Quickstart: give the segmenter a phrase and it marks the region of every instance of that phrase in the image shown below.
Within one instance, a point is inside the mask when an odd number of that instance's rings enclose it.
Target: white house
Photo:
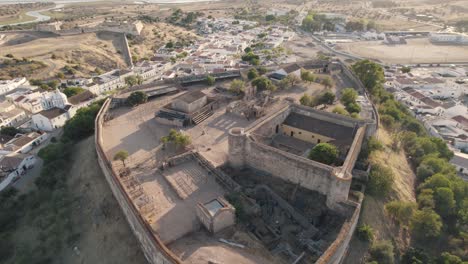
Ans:
[[[114,70],[94,78],[93,82],[83,87],[91,92],[96,95],[100,95],[113,90],[125,87],[125,78],[134,74],[134,72],[130,70]]]
[[[23,153],[23,154],[27,153],[35,146],[39,145],[47,139],[47,134],[45,133],[31,132],[27,134],[18,134],[12,139],[3,145],[3,150],[8,152]]]
[[[35,91],[19,92],[6,96],[7,100],[11,102],[21,108],[34,114],[35,113],[55,107],[64,108],[68,103],[67,96],[57,89],[53,91],[43,91],[45,92]]]
[[[37,159],[34,156],[30,155],[16,153],[12,153],[3,157],[0,161],[0,191],[7,187],[12,182],[17,178],[21,176],[27,170],[33,167]]]
[[[12,80],[0,80],[0,95],[2,95],[6,94],[11,91],[23,85],[25,85],[29,84],[25,77],[21,78],[17,78]]]
[[[463,153],[459,152],[455,152],[454,155],[450,161],[450,163],[454,165],[459,173],[465,176],[468,176],[468,154]]]
[[[65,123],[65,122],[71,118],[70,112],[68,111],[70,107],[67,107],[63,109],[55,107],[50,109],[42,111],[32,116],[33,123],[36,129],[47,131],[52,131],[57,128],[62,127]]]

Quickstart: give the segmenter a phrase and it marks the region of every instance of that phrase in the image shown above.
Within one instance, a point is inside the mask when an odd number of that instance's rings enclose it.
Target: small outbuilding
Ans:
[[[207,95],[200,91],[193,91],[191,92],[185,93],[185,94],[179,97],[175,98],[175,99],[172,103],[172,109],[186,113],[191,113],[203,107],[208,103],[208,100]]]
[[[198,203],[196,213],[200,221],[202,222],[206,229],[212,233],[216,233],[219,231],[235,224],[235,208],[222,197],[218,197],[206,203]]]

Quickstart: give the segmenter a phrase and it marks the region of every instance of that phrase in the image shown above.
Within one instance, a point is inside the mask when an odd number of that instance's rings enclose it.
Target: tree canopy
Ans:
[[[440,217],[437,213],[432,210],[428,209],[424,209],[422,210],[417,210],[414,214],[411,220],[411,228],[416,235],[421,239],[428,238],[433,238],[439,236],[441,231],[442,226],[442,222]]]
[[[129,157],[129,153],[128,152],[124,150],[121,150],[119,151],[114,155],[113,160],[116,161],[121,161],[125,168],[125,165],[126,167],[125,160]]]
[[[258,90],[267,90],[274,91],[276,90],[276,86],[267,78],[263,76],[259,76],[261,77],[258,77],[253,80],[252,81],[252,85],[257,87]]]
[[[145,92],[139,91],[135,91],[130,94],[127,99],[127,103],[131,105],[132,106],[136,106],[140,104],[146,103],[148,99],[148,97]]]
[[[325,164],[330,165],[334,164],[336,162],[339,155],[339,151],[336,146],[333,145],[328,143],[320,143],[315,146],[312,149],[309,154],[309,159],[317,161]]]
[[[237,79],[236,79],[232,81],[229,88],[229,91],[233,93],[238,94],[244,91],[245,89],[245,82],[241,80]]]
[[[174,129],[172,129],[169,131],[169,135],[161,138],[161,141],[164,143],[172,142],[173,143],[177,146],[183,147],[187,146],[191,144],[191,140],[190,136],[178,131]]]
[[[68,87],[64,89],[63,92],[67,97],[71,97],[75,95],[80,94],[86,91],[86,90],[80,87]]]

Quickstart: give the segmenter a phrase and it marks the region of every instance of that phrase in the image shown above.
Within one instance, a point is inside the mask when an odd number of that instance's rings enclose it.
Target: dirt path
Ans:
[[[70,173],[69,190],[72,191],[76,198],[75,208],[73,208],[72,219],[75,229],[79,234],[78,242],[71,247],[64,249],[60,256],[60,263],[78,264],[87,263],[113,264],[120,263],[144,264],[147,263],[136,239],[132,232],[103,175],[98,165],[95,149],[94,138],[90,137],[75,146],[75,155],[73,158],[74,163]]]

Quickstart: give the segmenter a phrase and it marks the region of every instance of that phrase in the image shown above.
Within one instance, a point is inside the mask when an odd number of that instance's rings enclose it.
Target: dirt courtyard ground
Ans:
[[[393,46],[382,44],[382,41],[368,41],[348,43],[338,43],[336,49],[339,50],[367,58],[379,60],[386,63],[399,63],[404,64],[427,63],[447,63],[468,62],[468,46],[433,45],[427,38],[423,38],[419,39],[408,39],[406,45],[393,45]]]
[[[190,160],[176,166],[167,168],[163,171],[157,170],[158,165],[166,158],[178,153],[169,146],[162,148],[160,141],[161,137],[167,135],[171,127],[159,124],[155,121],[154,116],[158,109],[171,101],[173,97],[182,95],[178,94],[156,99],[142,105],[133,108],[123,107],[109,111],[111,119],[103,125],[104,150],[111,161],[113,155],[120,150],[127,150],[130,155],[126,163],[131,175],[121,178],[122,182],[137,208],[161,239],[165,243],[176,249],[175,253],[186,263],[205,263],[210,260],[220,263],[241,263],[245,264],[262,263],[275,263],[268,257],[268,253],[262,245],[258,245],[255,250],[249,249],[241,249],[226,245],[206,234],[201,240],[200,235],[204,234],[202,226],[196,215],[196,203],[205,202],[222,195],[226,192],[216,181],[213,174],[209,173],[194,160]],[[245,127],[254,121],[224,113],[225,109],[221,108],[201,124],[186,130],[193,138],[193,148],[200,150],[215,160],[223,160],[227,155],[227,134],[230,128],[237,126]],[[124,167],[120,161],[114,161],[113,166],[118,170]],[[226,239],[233,239],[232,233],[222,237]],[[207,134],[202,134],[203,129]],[[205,93],[210,92],[211,87]],[[216,151],[218,144],[220,149]]]

